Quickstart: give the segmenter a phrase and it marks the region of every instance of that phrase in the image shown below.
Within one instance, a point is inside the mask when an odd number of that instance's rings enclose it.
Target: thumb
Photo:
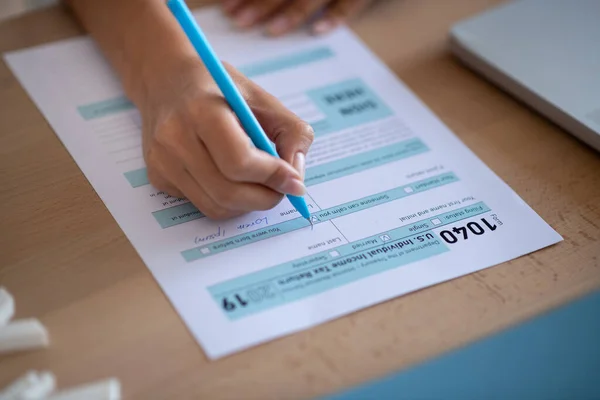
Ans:
[[[274,142],[279,156],[294,167],[304,180],[306,155],[314,139],[314,132],[311,126],[285,107],[279,100],[267,92],[255,83],[245,77],[238,71],[228,65],[229,71],[245,99],[270,140]]]

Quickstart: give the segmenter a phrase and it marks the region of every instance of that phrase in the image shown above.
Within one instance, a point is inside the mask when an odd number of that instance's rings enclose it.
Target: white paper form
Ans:
[[[276,40],[264,38],[260,33],[237,33],[215,8],[195,14],[219,55],[273,94],[314,127],[317,136],[307,158],[307,199],[313,215],[314,231],[285,199],[271,211],[251,213],[225,222],[211,221],[185,199],[174,198],[154,189],[147,181],[142,153],[138,112],[126,98],[115,75],[89,38],[75,39],[8,54],[8,63],[115,218],[209,357],[217,358],[421,288],[477,271],[556,243],[563,239],[477,158],[346,28],[317,39],[300,34]]]

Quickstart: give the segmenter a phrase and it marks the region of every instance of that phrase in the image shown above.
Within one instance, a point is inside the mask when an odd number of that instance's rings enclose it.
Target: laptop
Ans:
[[[551,120],[588,145],[600,152],[600,0],[514,0],[460,22],[451,29],[450,35],[451,51],[466,65]]]

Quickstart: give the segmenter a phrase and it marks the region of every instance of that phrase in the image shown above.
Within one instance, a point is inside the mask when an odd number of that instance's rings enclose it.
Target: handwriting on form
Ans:
[[[237,226],[237,229],[240,230],[247,229],[254,226],[263,225],[268,225],[268,219],[266,216],[262,218],[257,218],[257,219],[248,223],[244,223]]]
[[[195,237],[194,242],[197,244],[212,240],[216,238],[223,237],[225,236],[225,230],[223,229],[219,226],[216,232],[205,236],[200,237],[200,236]]]

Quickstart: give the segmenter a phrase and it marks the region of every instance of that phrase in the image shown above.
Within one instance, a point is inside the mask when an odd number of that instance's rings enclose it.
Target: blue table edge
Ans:
[[[372,399],[509,399],[600,399],[600,289],[521,323],[467,345],[387,376],[322,398],[324,400]]]

